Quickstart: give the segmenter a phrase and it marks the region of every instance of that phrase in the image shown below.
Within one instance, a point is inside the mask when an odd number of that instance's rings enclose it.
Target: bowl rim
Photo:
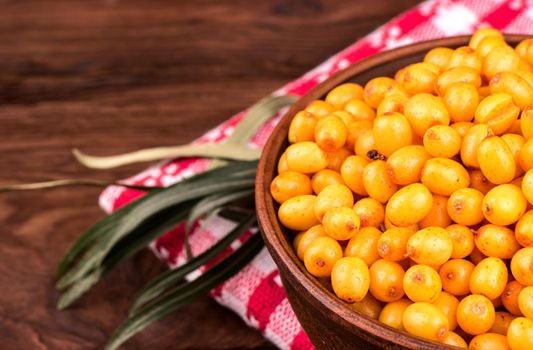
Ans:
[[[297,258],[291,245],[286,238],[278,219],[273,200],[270,194],[270,183],[277,172],[276,165],[287,135],[279,135],[281,130],[289,124],[295,114],[304,108],[312,100],[320,98],[334,87],[372,68],[385,64],[390,61],[420,54],[436,47],[457,47],[467,45],[471,35],[464,35],[423,41],[381,52],[363,59],[337,72],[327,79],[314,87],[298,99],[282,117],[263,148],[269,152],[263,152],[260,158],[257,170],[256,183],[256,209],[259,227],[269,252],[277,257],[276,262],[280,261],[304,289],[326,308],[327,312],[337,320],[350,326],[354,326],[374,336],[383,338],[400,346],[411,348],[435,349],[442,347],[442,343],[435,342],[400,331],[368,317],[352,309],[317,281],[315,277],[308,273],[301,261]],[[520,34],[504,35],[507,42],[515,44],[526,38],[530,39],[531,35]]]

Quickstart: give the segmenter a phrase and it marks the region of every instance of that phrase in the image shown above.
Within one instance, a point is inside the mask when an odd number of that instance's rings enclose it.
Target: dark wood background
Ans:
[[[108,155],[149,147],[187,143],[233,114],[306,71],[402,11],[416,4],[417,0],[329,1],[308,0],[162,1],[131,1],[14,0],[0,2],[0,183],[19,183],[69,177],[90,177],[100,179],[119,179],[141,170],[146,165],[135,165],[108,171],[85,170],[73,160],[70,151],[74,146],[93,154]],[[136,289],[164,268],[149,252],[144,252],[113,272],[69,310],[61,312],[54,310],[58,295],[53,289],[55,268],[61,257],[82,230],[103,216],[96,203],[99,190],[94,188],[65,188],[40,192],[0,194],[0,336],[2,349],[99,349],[126,314],[129,300]],[[250,329],[235,315],[207,298],[203,298],[143,332],[125,346],[130,349],[188,349],[273,348],[255,331]]]

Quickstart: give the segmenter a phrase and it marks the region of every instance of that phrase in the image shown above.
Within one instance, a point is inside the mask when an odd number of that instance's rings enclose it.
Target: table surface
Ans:
[[[87,170],[73,160],[70,150],[75,147],[96,155],[110,155],[148,147],[187,143],[233,114],[298,76],[402,11],[416,4],[416,0],[345,1],[338,0],[212,1],[82,1],[60,0],[50,1],[2,1],[0,16],[0,184],[19,183],[61,178],[88,177],[99,179],[119,179],[133,174],[147,165],[140,164],[104,171]],[[96,204],[99,188],[62,188],[48,191],[0,194],[0,337],[3,349],[99,349],[126,315],[129,301],[136,289],[165,268],[146,250],[115,270],[68,310],[60,312],[54,308],[59,295],[54,289],[55,268],[64,253],[83,230],[104,215]],[[123,347],[130,349],[186,349],[273,348],[259,333],[247,327],[237,316],[205,297],[145,330]]]

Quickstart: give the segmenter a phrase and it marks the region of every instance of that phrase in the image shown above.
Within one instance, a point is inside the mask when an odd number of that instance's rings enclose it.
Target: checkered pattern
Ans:
[[[533,2],[524,0],[503,1],[499,0],[429,0],[393,19],[367,36],[327,60],[316,68],[278,90],[275,94],[291,93],[301,95],[336,72],[363,58],[384,50],[424,40],[471,33],[480,26],[491,26],[508,33],[533,33]],[[313,349],[312,345],[299,324],[288,302],[279,278],[279,272],[267,252],[263,250],[244,270],[211,292],[213,298],[234,311],[249,325],[256,328],[281,349]],[[205,158],[166,160],[125,181],[132,184],[153,185],[168,185],[206,169],[209,163]],[[150,247],[157,256],[173,268],[184,262],[183,241],[184,226],[180,225],[153,242]],[[232,228],[233,224],[215,216],[198,225],[191,236],[192,249],[195,254],[199,254],[221,238]],[[100,196],[100,206],[109,213],[140,196],[142,192],[110,185]],[[225,139],[247,112],[243,111],[201,137],[197,142],[219,142]],[[279,118],[279,114],[264,125],[251,142],[251,147],[262,147]],[[255,231],[245,233],[225,254],[229,254]],[[203,271],[205,267],[187,277],[192,279]]]

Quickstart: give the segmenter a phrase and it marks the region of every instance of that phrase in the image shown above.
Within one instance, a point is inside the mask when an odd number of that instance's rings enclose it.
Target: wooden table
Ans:
[[[417,0],[330,1],[244,1],[116,1],[31,0],[2,2],[0,9],[0,183],[19,183],[69,177],[90,177],[98,179],[116,179],[133,174],[147,165],[140,164],[107,171],[87,170],[73,160],[69,150],[76,147],[93,154],[110,155],[148,147],[186,143],[283,84],[298,76],[400,12],[414,5]],[[149,252],[144,252],[113,272],[71,308],[62,312],[54,310],[58,295],[53,288],[55,269],[61,257],[82,230],[103,215],[96,203],[99,190],[95,188],[63,188],[48,191],[0,194],[0,336],[2,349],[100,349],[113,330],[125,317],[130,297],[144,283],[164,268]],[[258,334],[250,329],[235,315],[206,297],[145,330],[126,345],[131,349],[167,349],[274,348]]]

